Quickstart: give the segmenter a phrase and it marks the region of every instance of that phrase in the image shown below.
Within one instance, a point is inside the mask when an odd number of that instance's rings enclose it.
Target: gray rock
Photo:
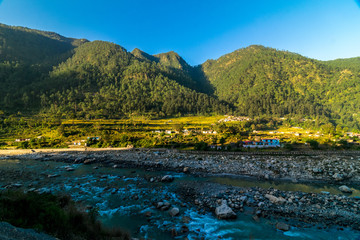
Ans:
[[[313,173],[320,174],[318,173],[323,173],[323,169],[319,168],[314,168],[312,169]]]
[[[58,174],[50,174],[49,176],[48,174],[48,178],[53,178],[61,176]]]
[[[180,211],[179,208],[173,207],[175,208],[172,208],[169,212],[169,214],[173,217],[178,215]]]
[[[276,225],[276,228],[279,230],[284,231],[288,231],[290,230],[290,226],[289,225],[282,222],[278,222]]]
[[[174,179],[174,177],[170,175],[166,175],[162,177],[161,182],[172,182]]]
[[[344,176],[342,174],[336,173],[332,176],[336,181],[340,181],[344,179]]]
[[[11,187],[19,188],[23,186],[22,184],[18,183],[13,183],[15,184],[11,184]]]
[[[265,197],[271,201],[273,203],[278,204],[282,204],[286,202],[286,201],[287,200],[282,197],[277,197],[273,195],[269,194],[266,194]]]
[[[352,193],[353,191],[348,187],[344,185],[343,185],[339,187],[339,190],[345,193]]]
[[[237,217],[237,216],[233,210],[228,206],[225,200],[223,200],[221,205],[217,207],[216,206],[215,213],[218,219],[233,219]]]
[[[162,202],[158,202],[156,207],[159,209],[164,206],[164,203]]]

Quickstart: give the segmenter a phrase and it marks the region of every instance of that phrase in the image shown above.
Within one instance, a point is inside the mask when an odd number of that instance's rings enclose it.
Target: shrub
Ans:
[[[307,143],[311,145],[309,146],[313,149],[319,149],[319,142],[315,140],[308,140]]]
[[[74,202],[67,196],[55,196],[50,194],[26,193],[14,191],[6,191],[1,193],[0,194],[0,219],[18,227],[27,228],[31,228],[48,233],[62,239],[108,239],[112,237],[117,237],[116,239],[126,240],[130,238],[128,234],[122,231],[111,231],[105,230],[102,226],[96,219],[96,213],[92,212],[88,213],[79,211],[74,204]]]
[[[201,142],[195,144],[194,148],[196,149],[194,150],[200,150],[204,151],[208,149],[208,144],[205,142],[201,141]]]

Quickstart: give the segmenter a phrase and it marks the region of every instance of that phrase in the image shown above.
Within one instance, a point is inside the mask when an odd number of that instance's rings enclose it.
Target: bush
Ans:
[[[73,201],[67,196],[56,196],[49,194],[27,193],[11,191],[5,191],[0,194],[0,219],[9,223],[17,227],[30,228],[45,232],[61,239],[108,239],[112,237],[117,237],[116,239],[126,240],[130,238],[128,234],[122,231],[106,231],[96,219],[96,212],[92,212],[88,213],[79,211],[75,206]]]
[[[285,143],[287,144],[284,144],[284,149],[291,151],[295,149],[294,148],[293,144],[289,143]]]
[[[313,149],[319,149],[319,142],[315,140],[308,140],[307,143],[311,145],[309,146]]]
[[[194,150],[199,150],[206,151],[208,148],[208,144],[205,142],[201,141],[201,142],[195,144],[194,148],[196,149]]]

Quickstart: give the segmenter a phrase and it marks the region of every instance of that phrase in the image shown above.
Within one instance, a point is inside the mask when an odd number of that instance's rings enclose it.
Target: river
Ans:
[[[251,214],[239,213],[237,220],[218,220],[213,213],[198,211],[195,205],[183,201],[178,194],[177,190],[180,183],[198,181],[206,181],[235,186],[250,187],[273,188],[285,191],[298,191],[319,193],[325,191],[331,194],[342,194],[336,186],[332,186],[320,184],[305,184],[285,182],[258,181],[230,176],[197,177],[193,175],[181,173],[159,171],[155,172],[140,169],[118,168],[108,168],[101,165],[67,164],[61,162],[28,160],[6,159],[0,161],[0,188],[5,189],[10,187],[22,189],[26,191],[50,192],[62,194],[70,194],[73,199],[85,206],[89,205],[96,208],[99,213],[99,219],[106,227],[121,227],[131,233],[132,237],[150,239],[202,239],[316,239],[360,239],[360,232],[351,229],[334,227],[325,229],[320,225],[316,226],[310,225],[306,227],[291,227],[290,231],[284,232],[277,230],[274,225],[277,220],[267,219],[260,219],[260,223],[253,220]],[[166,211],[160,211],[153,205],[160,201],[167,202],[180,209],[180,215],[173,217]],[[170,174],[176,178],[172,183],[150,182],[149,179]],[[360,197],[360,191],[355,187],[351,197]]]

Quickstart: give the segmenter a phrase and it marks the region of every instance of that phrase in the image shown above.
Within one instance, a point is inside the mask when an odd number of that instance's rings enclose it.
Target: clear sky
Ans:
[[[0,0],[0,22],[9,25],[23,26],[43,30],[53,31],[68,37],[85,38],[92,40],[104,40],[116,43],[131,51],[136,47],[150,54],[154,54],[173,50],[177,52],[187,61],[193,65],[199,64],[208,59],[216,59],[222,55],[253,44],[258,44],[283,50],[288,50],[309,57],[322,60],[360,56],[360,0],[103,0],[99,1],[91,0]]]

